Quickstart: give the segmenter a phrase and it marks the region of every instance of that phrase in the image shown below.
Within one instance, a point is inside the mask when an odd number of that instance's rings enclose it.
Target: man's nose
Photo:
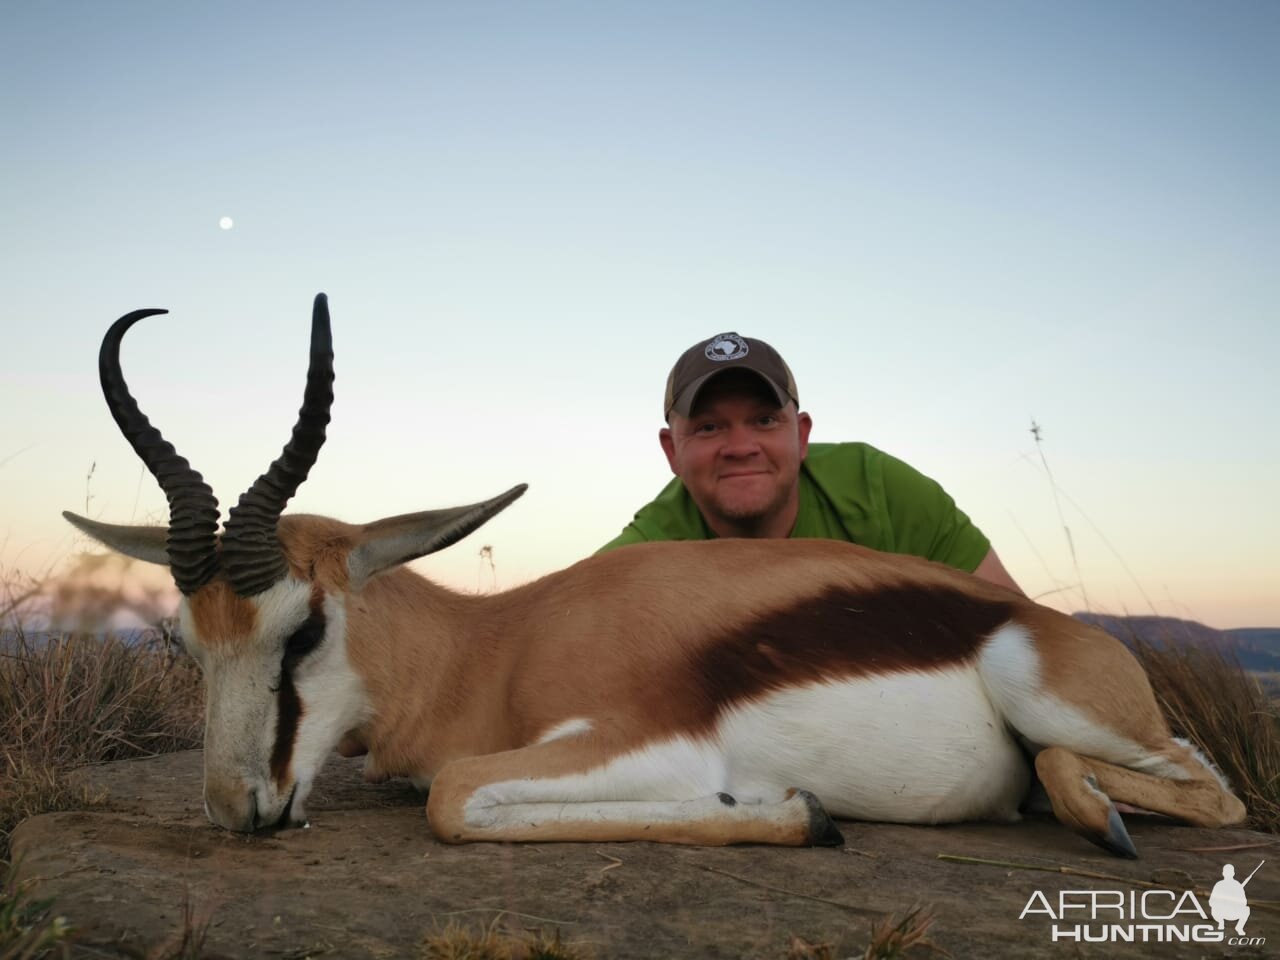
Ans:
[[[753,430],[746,424],[737,424],[729,427],[725,439],[725,445],[722,451],[725,456],[736,457],[745,457],[753,455],[759,451],[759,446]]]

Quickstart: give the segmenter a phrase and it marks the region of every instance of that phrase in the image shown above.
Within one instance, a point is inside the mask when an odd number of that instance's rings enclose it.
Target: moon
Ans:
[[[232,218],[228,216],[222,216],[217,223],[222,230],[226,231],[230,230],[234,226],[234,222]]]

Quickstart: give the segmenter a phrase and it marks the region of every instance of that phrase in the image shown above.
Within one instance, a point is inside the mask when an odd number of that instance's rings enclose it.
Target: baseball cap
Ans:
[[[683,353],[672,368],[667,381],[664,403],[664,417],[668,419],[673,410],[683,416],[688,417],[703,386],[720,373],[735,369],[749,370],[759,376],[775,394],[780,407],[790,401],[799,402],[793,375],[777,351],[764,341],[740,336],[734,332],[726,332],[695,344]]]

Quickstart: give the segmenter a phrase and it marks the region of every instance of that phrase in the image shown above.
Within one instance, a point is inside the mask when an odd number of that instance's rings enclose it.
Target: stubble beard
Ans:
[[[733,536],[747,538],[762,538],[768,536],[768,529],[771,523],[785,507],[795,488],[794,483],[785,487],[777,489],[774,494],[765,504],[735,503],[724,498],[717,497],[709,510],[726,526],[733,530]]]

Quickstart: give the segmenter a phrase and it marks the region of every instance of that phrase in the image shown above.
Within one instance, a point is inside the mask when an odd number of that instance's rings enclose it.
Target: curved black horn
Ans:
[[[150,423],[127,388],[120,366],[120,345],[126,331],[137,321],[149,316],[165,314],[166,310],[153,308],[134,311],[118,319],[104,336],[99,355],[100,381],[109,410],[127,440],[159,483],[169,503],[170,517],[166,547],[173,579],[184,595],[192,594],[215,576],[218,565],[216,546],[219,512],[216,497],[200,475]]]
[[[277,521],[286,504],[306,477],[325,439],[325,431],[333,398],[333,354],[327,299],[324,294],[317,294],[313,310],[309,367],[303,403],[290,439],[279,458],[255,482],[231,510],[222,538],[222,565],[236,593],[248,597],[261,593],[286,575],[287,564],[277,537]]]

